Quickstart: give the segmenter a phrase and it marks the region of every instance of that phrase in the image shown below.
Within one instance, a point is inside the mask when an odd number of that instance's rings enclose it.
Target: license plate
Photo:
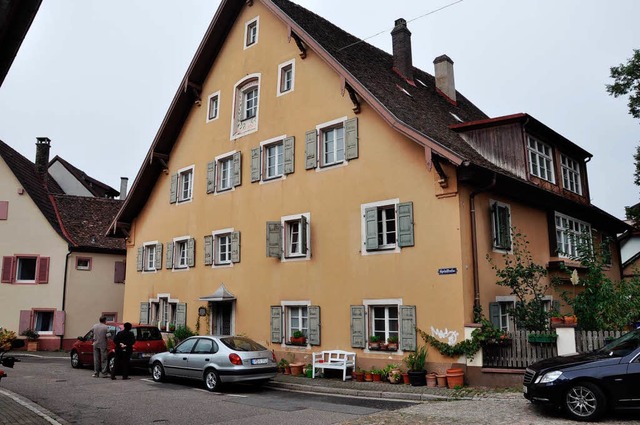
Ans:
[[[149,358],[154,354],[150,353],[141,353],[141,357],[144,358]]]
[[[266,364],[268,363],[268,359],[266,358],[261,358],[257,359],[251,359],[251,364],[254,365]]]
[[[523,386],[523,393],[526,394],[527,394],[528,388],[525,386]]]

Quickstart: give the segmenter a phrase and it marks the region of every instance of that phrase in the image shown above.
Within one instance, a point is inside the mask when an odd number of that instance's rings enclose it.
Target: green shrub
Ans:
[[[174,338],[179,341],[181,341],[189,337],[196,335],[188,326],[177,326],[174,332]]]

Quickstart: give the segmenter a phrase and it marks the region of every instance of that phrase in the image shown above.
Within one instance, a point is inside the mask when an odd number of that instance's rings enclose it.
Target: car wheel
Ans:
[[[604,395],[598,386],[590,383],[576,383],[570,387],[565,396],[564,405],[567,412],[573,419],[583,421],[593,421],[600,417],[605,410],[606,400]]]
[[[72,368],[79,368],[82,366],[79,359],[79,355],[77,351],[72,351],[70,355],[71,364]]]
[[[163,367],[161,363],[159,362],[155,362],[152,367],[152,379],[156,382],[160,382],[164,381],[165,377],[165,375]]]
[[[113,355],[108,358],[108,372],[110,373],[114,370],[115,366],[115,355],[114,357]]]
[[[215,370],[211,369],[206,370],[204,376],[204,381],[206,389],[210,391],[214,391],[218,389],[220,386],[220,381],[218,373]]]

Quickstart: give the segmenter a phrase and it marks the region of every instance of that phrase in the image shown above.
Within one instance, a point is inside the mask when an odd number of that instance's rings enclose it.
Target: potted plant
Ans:
[[[373,381],[372,372],[373,368],[372,370],[368,370],[364,371],[364,380],[367,382],[371,382]]]
[[[562,315],[556,310],[555,310],[550,314],[552,314],[550,318],[550,322],[552,325],[555,324],[560,324],[564,323],[564,319]]]
[[[277,365],[278,369],[278,373],[279,372],[287,374],[291,373],[289,368],[289,373],[285,373],[287,367],[288,369],[289,365],[289,361],[287,359],[283,358],[281,358]]]
[[[422,386],[426,385],[426,371],[424,370],[427,354],[427,348],[425,344],[421,346],[417,347],[416,351],[409,354],[404,360],[408,368],[409,379],[412,386]]]
[[[306,337],[302,331],[298,330],[296,330],[290,338],[290,340],[291,344],[296,345],[306,345]]]
[[[363,382],[365,373],[359,368],[358,368],[352,373],[355,380],[357,382]]]
[[[402,373],[399,365],[395,364],[390,364],[385,367],[385,373],[388,381],[392,384],[397,384],[401,382],[402,380]]]
[[[387,339],[388,347],[388,351],[397,351],[398,349],[398,337],[396,336],[391,336]]]
[[[372,350],[379,350],[380,348],[380,343],[381,337],[377,335],[370,335],[369,338],[369,349]]]
[[[169,332],[174,332],[176,329],[176,325],[174,323],[170,323],[172,324],[169,324]]]
[[[25,330],[20,334],[23,336],[27,339],[27,351],[38,351],[38,342],[39,334],[33,329],[29,328]]]
[[[378,369],[372,369],[371,372],[373,382],[380,382],[382,379],[382,371]]]

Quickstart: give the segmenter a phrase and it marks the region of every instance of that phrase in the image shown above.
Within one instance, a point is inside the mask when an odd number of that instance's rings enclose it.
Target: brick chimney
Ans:
[[[456,102],[456,93],[454,77],[453,62],[447,55],[441,55],[434,60],[435,72],[436,88],[453,102]]]
[[[393,66],[396,71],[407,80],[413,80],[413,70],[411,44],[411,32],[408,30],[406,20],[402,18],[400,18],[395,21],[395,26],[391,33],[392,37],[393,61]]]
[[[45,180],[47,179],[48,173],[48,168],[50,149],[50,139],[46,137],[37,137],[36,148],[36,156],[35,161],[36,171],[39,176]]]
[[[121,177],[120,190],[120,197],[119,195],[120,200],[122,200],[126,199],[127,194],[128,182],[128,178],[126,177]]]

